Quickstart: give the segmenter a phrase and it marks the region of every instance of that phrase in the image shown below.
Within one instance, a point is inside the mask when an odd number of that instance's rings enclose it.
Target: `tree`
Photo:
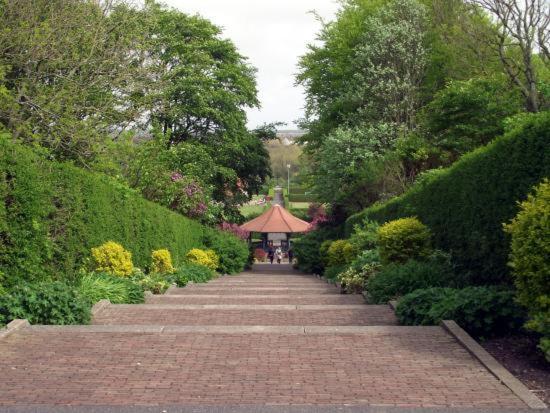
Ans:
[[[426,65],[425,35],[426,31],[426,9],[415,0],[394,0],[366,20],[366,29],[357,48],[353,65],[356,69],[355,82],[352,82],[350,101],[357,107],[356,113],[351,113],[347,120],[347,124],[357,124],[357,121],[387,122],[399,125],[405,125],[411,129],[414,125],[416,112],[420,104],[419,97],[420,85],[425,73]]]
[[[539,96],[540,86],[538,81],[536,63],[537,58],[535,54],[538,49],[540,53],[540,58],[545,66],[550,65],[550,53],[548,44],[550,40],[550,3],[546,0],[526,0],[522,3],[516,0],[468,0],[468,3],[488,12],[493,16],[496,22],[493,33],[493,38],[489,40],[497,49],[504,68],[511,81],[521,92],[524,97],[526,109],[531,112],[536,112],[540,109]]]
[[[198,16],[190,16],[173,9],[167,9],[156,3],[149,1],[145,13],[151,14],[154,21],[151,36],[151,57],[155,62],[158,78],[151,93],[151,120],[159,124],[166,135],[170,130],[170,143],[175,144],[190,140],[198,141],[202,143],[221,142],[228,139],[235,139],[246,133],[246,116],[244,108],[258,106],[255,76],[255,69],[248,64],[245,58],[240,55],[231,41],[221,38],[221,30],[210,22]]]
[[[504,122],[506,118],[520,112],[522,107],[521,97],[517,91],[510,88],[503,76],[490,79],[474,79],[450,82],[446,88],[438,92],[430,103],[423,109],[422,124],[427,133],[428,140],[435,146],[450,153],[452,159],[487,143],[504,132]]]
[[[72,159],[81,164],[90,164],[106,138],[113,139],[135,120],[140,110],[138,101],[133,98],[141,93],[141,79],[146,64],[142,50],[144,38],[140,30],[141,17],[122,1],[42,0],[26,0],[16,1],[2,0],[0,4],[0,66],[5,74],[1,84],[9,91],[9,99],[3,99],[0,108],[0,122],[18,139],[31,144],[38,143],[49,149],[53,156],[63,159]]]

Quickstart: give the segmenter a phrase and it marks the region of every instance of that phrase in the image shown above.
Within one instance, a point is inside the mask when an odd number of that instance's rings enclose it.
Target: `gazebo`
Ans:
[[[271,208],[256,218],[240,226],[240,228],[251,233],[249,240],[251,242],[252,233],[260,233],[262,237],[262,241],[261,248],[267,249],[270,246],[280,246],[284,250],[288,250],[290,243],[290,238],[293,233],[302,233],[308,231],[310,227],[309,223],[294,216],[281,205],[273,204]]]

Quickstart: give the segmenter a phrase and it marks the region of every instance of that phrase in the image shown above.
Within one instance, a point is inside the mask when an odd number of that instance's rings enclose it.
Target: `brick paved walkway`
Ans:
[[[525,404],[491,374],[450,335],[439,327],[404,327],[395,325],[395,318],[388,306],[367,306],[356,296],[340,296],[338,289],[310,276],[299,275],[284,267],[260,266],[252,273],[218,279],[208,284],[170,290],[166,296],[149,297],[145,305],[127,306],[107,306],[96,315],[91,326],[32,326],[0,339],[0,406],[37,405],[311,405],[455,406],[462,407],[525,408]]]

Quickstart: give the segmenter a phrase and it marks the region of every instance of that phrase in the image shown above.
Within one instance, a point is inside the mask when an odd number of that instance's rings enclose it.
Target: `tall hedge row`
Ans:
[[[142,269],[149,263],[151,251],[163,248],[170,249],[175,264],[181,263],[187,251],[194,247],[202,247],[205,240],[214,235],[218,237],[231,237],[231,235],[212,230],[143,198],[137,193],[106,176],[86,171],[68,164],[48,161],[27,148],[10,142],[4,135],[0,140],[0,271],[8,283],[21,279],[35,280],[50,277],[56,278],[69,277],[89,258],[91,248],[110,240],[121,243],[126,249],[132,252],[134,264]]]
[[[381,223],[403,217],[416,216],[432,230],[436,247],[451,252],[461,272],[468,277],[468,281],[479,284],[510,281],[507,263],[510,250],[510,240],[503,230],[503,223],[510,221],[518,213],[518,201],[524,201],[532,187],[550,175],[550,112],[527,116],[521,120],[506,134],[487,146],[466,155],[449,168],[433,172],[424,177],[406,193],[385,203],[375,205],[348,219],[346,229],[349,234],[355,225],[367,218]]]

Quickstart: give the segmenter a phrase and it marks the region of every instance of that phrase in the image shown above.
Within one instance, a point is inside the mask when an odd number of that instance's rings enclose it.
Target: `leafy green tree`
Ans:
[[[151,118],[159,124],[165,134],[170,130],[170,143],[175,144],[190,140],[206,143],[215,142],[223,142],[228,139],[236,139],[245,132],[246,116],[244,108],[258,106],[254,67],[250,66],[244,57],[240,55],[231,41],[221,38],[221,29],[199,16],[190,16],[173,9],[167,9],[149,0],[145,13],[152,14],[153,24],[151,38],[151,56],[155,62],[158,76],[150,97],[152,101]]]
[[[140,94],[142,85],[140,81],[145,67],[142,47],[144,39],[138,14],[122,1],[40,0],[4,1],[0,1],[0,65],[3,69],[2,87],[9,91],[9,99],[0,100],[0,121],[16,138],[32,144],[39,143],[50,150],[58,158],[75,160],[81,164],[88,164],[101,148],[106,138],[116,137],[136,116],[139,110],[133,97]]]
[[[516,89],[511,89],[507,83],[501,78],[492,79],[474,79],[452,82],[444,89],[437,93],[434,98],[423,110],[423,125],[428,133],[428,138],[435,146],[451,153],[453,158],[486,144],[504,132],[504,119],[521,111],[522,107],[522,99]]]

